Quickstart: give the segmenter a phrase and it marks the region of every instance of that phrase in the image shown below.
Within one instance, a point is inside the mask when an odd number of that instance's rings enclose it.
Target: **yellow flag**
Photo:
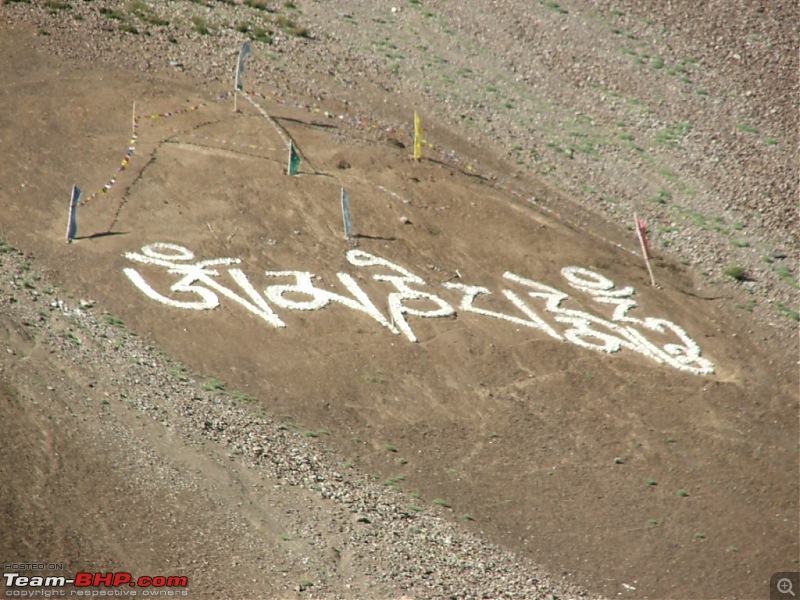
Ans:
[[[418,115],[415,110],[414,117],[414,128],[415,132],[414,147],[414,156],[413,154],[415,160],[420,160],[421,155],[422,137],[422,132],[421,123]]]

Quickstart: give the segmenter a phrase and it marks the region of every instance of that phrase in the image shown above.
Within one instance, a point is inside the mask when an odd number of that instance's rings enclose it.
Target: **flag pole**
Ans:
[[[422,133],[421,122],[417,111],[414,111],[414,144],[413,157],[415,161],[420,161],[421,157]]]
[[[645,240],[644,234],[640,226],[640,222],[635,212],[634,214],[634,223],[642,252],[650,278],[652,287],[656,287],[656,284],[649,258],[649,254]]]
[[[349,198],[345,188],[341,187],[341,202],[345,237],[349,243],[353,243],[352,234],[351,221],[349,207]]]
[[[74,240],[77,234],[77,214],[76,216],[77,207],[81,194],[81,190],[74,184],[71,191],[69,207],[68,220],[66,235],[66,241],[69,245]]]

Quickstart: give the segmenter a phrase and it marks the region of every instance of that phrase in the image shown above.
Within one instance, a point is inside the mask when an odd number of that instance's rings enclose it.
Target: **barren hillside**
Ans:
[[[0,542],[6,573],[65,575],[93,571],[188,577],[188,597],[265,598],[744,598],[764,596],[774,573],[798,571],[797,161],[797,8],[775,3],[669,1],[656,12],[648,2],[291,2],[63,1],[0,3],[1,137],[0,363],[3,532]],[[64,243],[71,185],[83,190],[76,241]],[[634,212],[646,222],[656,286],[652,286],[633,227]],[[237,54],[245,40],[251,44],[241,92],[232,91]],[[423,123],[422,160],[412,160],[415,110]],[[286,175],[289,139],[301,157],[297,176]],[[347,193],[354,236],[344,239],[341,205]],[[7,592],[33,589],[5,575]],[[142,584],[105,591],[149,592]]]

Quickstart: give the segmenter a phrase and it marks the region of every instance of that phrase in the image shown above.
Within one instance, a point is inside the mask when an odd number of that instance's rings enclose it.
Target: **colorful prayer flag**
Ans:
[[[350,216],[349,207],[349,198],[346,190],[342,187],[341,196],[341,201],[343,218],[345,235],[349,241],[352,237],[352,233]]]
[[[646,224],[642,219],[635,216],[636,224],[640,237],[642,241],[642,245],[645,253],[648,259],[652,258],[648,240],[646,235],[647,231]]]
[[[635,213],[634,216],[634,220],[637,236],[639,240],[643,255],[650,278],[652,286],[656,287],[656,284],[650,261],[651,256],[648,242],[646,236],[646,226],[643,220],[639,218]]]
[[[294,144],[290,142],[290,150],[288,163],[287,170],[287,174],[293,176],[297,174],[301,162],[301,158],[295,148]]]
[[[243,83],[242,79],[245,67],[245,61],[251,50],[249,42],[244,42],[240,51],[235,74],[235,89],[239,90],[243,90]]]
[[[81,191],[77,186],[73,185],[70,202],[69,209],[67,233],[66,232],[67,243],[71,243],[77,234],[77,221],[76,217],[77,207],[81,195]]]
[[[422,131],[420,119],[416,111],[415,110],[414,117],[414,153],[413,155],[415,160],[420,160],[421,156],[422,135]]]

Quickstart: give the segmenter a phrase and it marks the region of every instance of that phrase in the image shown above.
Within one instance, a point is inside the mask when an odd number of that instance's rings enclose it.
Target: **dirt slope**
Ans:
[[[694,248],[693,266],[666,252],[662,235],[655,233],[657,288],[652,288],[624,218],[606,221],[580,207],[580,161],[586,161],[589,185],[601,187],[621,171],[612,158],[574,147],[550,178],[541,175],[544,158],[525,172],[496,149],[520,123],[492,112],[496,134],[426,117],[425,160],[412,162],[407,116],[415,109],[395,90],[419,84],[398,66],[393,83],[380,55],[403,52],[405,38],[426,41],[428,57],[447,55],[440,74],[456,67],[458,56],[440,37],[493,39],[448,5],[398,7],[356,3],[341,11],[314,3],[277,12],[309,25],[312,40],[275,31],[273,46],[255,46],[248,72],[253,101],[273,115],[273,125],[242,95],[238,113],[214,73],[229,73],[239,38],[232,26],[248,6],[174,4],[168,30],[83,38],[83,46],[98,45],[105,62],[91,62],[67,32],[146,22],[120,3],[123,19],[110,19],[86,4],[46,14],[28,6],[3,5],[2,169],[3,313],[4,482],[2,501],[7,522],[1,554],[15,561],[69,562],[72,568],[189,575],[192,597],[499,597],[568,596],[585,593],[631,597],[753,597],[763,595],[773,572],[798,568],[798,379],[791,304],[794,256],[789,203],[732,208],[762,212],[747,223],[753,257],[728,241],[736,230],[731,219],[710,227],[716,178],[702,167],[685,176],[699,192],[689,194],[673,176],[703,148],[704,133],[687,148],[674,136],[642,161],[674,185],[666,221],[695,210],[707,225],[676,233],[678,248]],[[775,128],[778,150],[765,143],[759,167],[719,151],[724,169],[738,169],[750,195],[771,180],[770,194],[788,199],[792,182],[780,187],[792,137]],[[178,269],[183,247],[200,259],[239,259],[211,266],[198,287],[169,291],[179,278],[151,260],[160,256]],[[74,181],[92,201],[79,209],[79,240],[64,244],[66,201]],[[525,31],[557,36],[550,20],[563,15],[549,4],[521,14],[538,22],[512,39],[538,47]],[[465,79],[482,89],[517,75],[517,69],[480,62]],[[610,284],[637,303],[628,317],[666,319],[660,326],[627,320],[596,290]],[[757,282],[732,284],[719,281],[719,264],[750,259]],[[130,138],[132,101],[139,116],[132,160],[106,194],[91,195],[113,176]],[[348,193],[356,237],[350,245],[341,234],[340,189]],[[284,136],[291,136],[303,156],[299,176],[287,178]],[[590,98],[564,95],[548,114],[555,122]],[[190,76],[163,69],[167,36]],[[189,18],[198,9],[217,27],[207,36],[193,35]],[[427,115],[440,114],[432,101],[446,86],[426,88]],[[499,6],[495,42],[515,11]],[[619,215],[643,206],[620,195]],[[610,65],[603,78],[625,81]],[[321,66],[326,50],[339,68]],[[279,55],[296,51],[297,67]],[[759,262],[763,243],[773,263]]]

